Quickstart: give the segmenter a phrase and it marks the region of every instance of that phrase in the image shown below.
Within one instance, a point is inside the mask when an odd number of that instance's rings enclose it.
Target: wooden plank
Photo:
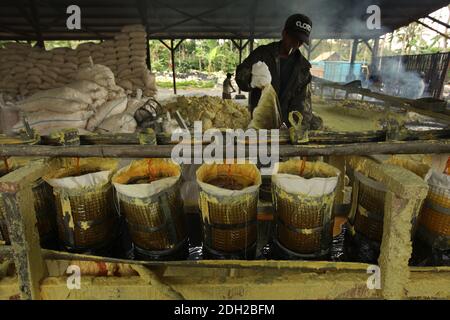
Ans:
[[[34,161],[24,167],[16,170],[0,178],[0,190],[4,203],[6,221],[10,236],[11,242],[11,247],[14,253],[13,257],[19,280],[22,299],[40,299],[40,290],[39,285],[41,280],[47,275],[44,261],[42,257],[36,218],[33,200],[33,195],[31,187],[31,183],[49,171],[49,165],[47,161]]]
[[[409,261],[412,252],[411,233],[412,225],[411,221],[418,202],[423,200],[427,196],[428,190],[428,185],[424,180],[410,171],[398,166],[385,163],[379,163],[372,159],[354,156],[349,159],[349,164],[353,169],[382,183],[387,189],[385,199],[383,225],[383,234],[379,258],[378,258],[381,274],[381,285],[384,299],[401,299],[406,297],[406,293],[405,289],[410,277]],[[354,216],[355,208],[353,206],[351,215]],[[354,203],[357,203],[356,198],[353,198]]]
[[[368,265],[363,263],[343,262],[317,261],[286,261],[264,260],[198,260],[192,261],[188,260],[184,261],[141,261],[101,257],[63,252],[45,249],[41,249],[45,260],[61,260],[94,261],[100,262],[123,263],[133,265],[142,265],[150,267],[165,266],[195,268],[222,268],[265,269],[291,269],[309,271],[314,270],[323,272],[327,271],[346,270],[366,273]]]
[[[385,199],[385,204],[383,230],[383,235],[380,252],[379,262],[381,273],[381,282],[383,297],[387,299],[401,299],[406,297],[405,287],[409,280],[410,274],[408,263],[412,253],[411,234],[412,225],[411,224],[413,213],[415,199],[404,199],[390,191],[387,191]]]
[[[86,145],[104,145],[140,145],[144,144],[149,145],[156,145],[156,137],[155,133],[152,129],[148,129],[146,132],[134,133],[105,134],[97,134],[81,135],[80,138],[81,144]]]
[[[399,141],[389,142],[363,143],[339,145],[279,145],[279,157],[309,156],[342,155],[361,155],[384,154],[421,154],[426,153],[431,154],[450,153],[450,140],[443,140],[415,141]],[[56,147],[58,146],[26,145],[5,145],[0,150],[0,156],[26,156],[49,157],[104,157],[141,158],[145,157],[164,158],[170,158],[173,146],[171,145],[143,146],[131,145],[92,145],[72,146]],[[200,154],[195,155],[200,157]]]

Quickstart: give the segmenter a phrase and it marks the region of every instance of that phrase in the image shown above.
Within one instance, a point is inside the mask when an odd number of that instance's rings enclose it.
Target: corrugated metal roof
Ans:
[[[40,33],[45,40],[94,39],[110,39],[123,25],[142,23],[146,23],[150,38],[279,38],[285,20],[290,14],[300,12],[308,15],[313,19],[313,38],[372,38],[406,25],[448,4],[448,0],[338,0],[193,0],[81,0],[8,0],[0,2],[0,39],[27,40],[37,40]],[[81,6],[82,30],[67,30],[66,25],[66,7],[73,4]],[[366,26],[367,6],[377,4],[381,9],[382,30],[369,30]]]

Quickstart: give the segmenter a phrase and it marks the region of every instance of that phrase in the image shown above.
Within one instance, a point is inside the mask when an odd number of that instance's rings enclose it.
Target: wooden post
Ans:
[[[370,69],[372,73],[375,69],[375,59],[377,58],[379,50],[379,38],[375,38],[374,41],[374,43],[372,49],[371,64],[371,68]]]
[[[14,260],[17,271],[22,299],[40,299],[40,281],[47,276],[47,270],[41,252],[37,223],[33,200],[34,198],[31,187],[32,182],[36,180],[48,172],[49,167],[46,161],[35,161],[24,167],[16,170],[0,178],[0,190],[4,204],[7,225],[11,241],[11,245],[14,252]]]
[[[359,43],[359,39],[354,39],[353,41],[351,54],[350,61],[350,66],[346,81],[349,82],[354,80],[354,76],[353,78],[354,72],[354,64],[356,57],[358,45]]]
[[[329,156],[328,163],[333,166],[337,168],[340,172],[340,173],[337,186],[336,185],[336,190],[337,190],[334,202],[334,212],[337,213],[341,213],[343,206],[344,195],[345,179],[345,165],[346,161],[345,160],[345,156]]]
[[[428,185],[424,180],[410,171],[395,165],[383,163],[377,163],[371,159],[358,157],[351,157],[349,162],[352,168],[382,183],[387,189],[385,200],[383,226],[383,234],[379,259],[381,292],[385,299],[404,299],[407,295],[406,289],[410,280],[410,269],[408,264],[412,251],[411,235],[412,225],[412,217],[420,207],[428,192]]]
[[[307,59],[309,62],[313,48],[312,47],[312,42],[313,40],[311,39],[310,43],[307,48]]]

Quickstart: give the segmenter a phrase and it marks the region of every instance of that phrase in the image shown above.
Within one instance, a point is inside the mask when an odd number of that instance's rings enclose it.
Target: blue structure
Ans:
[[[324,71],[324,79],[331,81],[338,82],[348,82],[354,80],[359,80],[360,78],[361,68],[364,63],[358,62],[354,63],[350,78],[348,77],[351,65],[349,61],[321,61],[319,62],[311,62],[311,64],[319,67],[323,67]]]

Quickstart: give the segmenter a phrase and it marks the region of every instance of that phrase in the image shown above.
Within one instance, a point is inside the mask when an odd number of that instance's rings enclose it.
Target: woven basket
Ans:
[[[115,239],[117,232],[117,213],[114,206],[113,189],[109,179],[108,180],[88,187],[69,188],[53,186],[56,208],[59,239],[66,249],[79,252],[90,251],[106,247]],[[101,159],[89,161],[77,168],[73,167],[63,168],[43,178],[50,183],[51,179],[57,179],[75,176],[102,171],[107,171],[114,172],[118,162],[112,160]]]
[[[183,205],[180,194],[180,186],[181,168],[176,164],[166,159],[145,159],[134,162],[126,168],[119,170],[112,180],[116,188],[120,204],[121,212],[125,217],[132,240],[140,256],[146,256],[150,259],[157,259],[159,255],[170,259],[170,250],[179,248],[181,243],[185,242],[187,235],[183,210]],[[133,189],[125,189],[129,183],[137,178],[145,178],[150,176],[153,181],[148,183],[143,183],[135,186],[142,190],[148,188],[148,192],[132,196]]]
[[[430,184],[429,192],[419,217],[419,226],[418,233],[420,237],[432,247],[441,250],[450,250],[450,185],[446,188]]]
[[[5,210],[3,200],[0,196],[0,240],[5,242],[6,244],[10,244],[10,239],[6,221]]]
[[[34,205],[36,216],[37,221],[37,225],[40,237],[41,244],[45,244],[51,241],[56,240],[57,235],[56,212],[55,205],[52,192],[52,188],[42,179],[38,179],[33,186],[32,190],[34,197]]]
[[[258,190],[261,183],[261,176],[256,166],[251,164],[204,164],[197,171],[197,180],[201,189],[199,200],[199,204],[202,214],[204,237],[204,245],[207,251],[214,252],[225,257],[228,255],[233,256],[241,256],[244,258],[251,258],[255,251],[250,249],[255,246],[257,238],[257,214]],[[242,187],[241,190],[229,190],[209,183],[218,179],[223,179],[231,184],[238,184]],[[236,255],[237,252],[242,252],[242,254]]]
[[[329,192],[319,195],[311,195],[299,193],[295,193],[291,190],[287,191],[280,183],[273,180],[273,192],[276,215],[275,219],[276,223],[274,232],[276,239],[282,246],[291,251],[306,259],[310,258],[326,256],[330,249],[332,238],[334,216],[332,211],[335,194],[335,187]],[[279,164],[277,174],[285,174],[303,177],[307,179],[316,178],[332,178],[336,179],[339,174],[339,170],[323,162],[306,162],[302,160],[290,160]],[[276,179],[276,175],[272,178]]]
[[[29,160],[28,158],[23,159],[19,158],[8,158],[0,162],[0,178],[7,174],[27,164]],[[10,239],[6,221],[6,212],[3,201],[0,194],[0,241],[4,241],[6,244],[10,244]]]
[[[41,241],[42,244],[55,239],[56,235],[56,219],[55,210],[51,187],[46,182],[41,179],[35,182],[32,188],[34,199],[34,205],[37,221],[37,225]],[[2,240],[9,244],[10,240],[6,224],[5,211],[3,200],[0,200],[0,240]]]

